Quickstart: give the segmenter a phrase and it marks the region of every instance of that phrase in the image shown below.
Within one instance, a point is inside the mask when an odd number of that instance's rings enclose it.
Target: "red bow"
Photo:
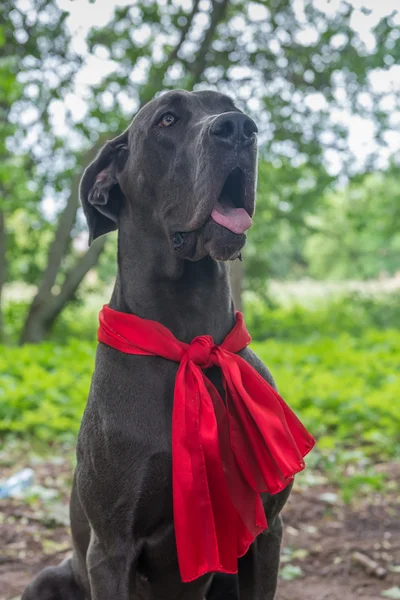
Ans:
[[[159,356],[180,363],[175,384],[172,426],[172,461],[174,524],[181,579],[187,583],[208,572],[237,573],[237,559],[245,554],[257,535],[268,528],[260,492],[275,494],[284,489],[297,473],[305,467],[303,457],[314,447],[315,441],[279,395],[259,374],[253,367],[235,353],[246,347],[251,341],[241,313],[236,312],[236,324],[221,345],[215,345],[211,336],[198,336],[189,344],[178,341],[169,330],[157,322],[118,312],[105,305],[100,313],[99,341],[128,354]],[[220,367],[226,399],[225,403],[203,371],[213,365]]]

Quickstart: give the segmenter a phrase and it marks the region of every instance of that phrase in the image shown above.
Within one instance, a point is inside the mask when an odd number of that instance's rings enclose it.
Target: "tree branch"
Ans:
[[[185,41],[193,22],[194,18],[197,14],[200,0],[194,0],[193,6],[191,11],[189,15],[187,16],[187,20],[185,26],[181,30],[181,34],[178,42],[174,49],[170,53],[166,62],[166,66],[167,68],[178,58],[178,54],[182,46]]]
[[[48,322],[52,323],[62,308],[60,295],[55,297],[51,291],[55,283],[58,272],[71,242],[71,230],[76,220],[76,216],[79,205],[79,185],[81,174],[81,170],[73,176],[71,192],[66,205],[60,216],[53,240],[48,251],[47,262],[40,285],[36,294],[31,303],[24,325],[20,339],[20,343],[33,342],[39,342],[48,330]],[[70,273],[69,286],[72,287],[80,272],[84,272],[77,285],[81,282],[85,274],[95,263],[91,264],[93,259],[97,259],[104,246],[104,240],[103,244],[93,245],[93,251],[91,247],[84,257],[84,263],[81,268],[78,264],[74,276]],[[86,165],[94,159],[101,147],[109,137],[103,134],[94,146],[82,156],[82,163]],[[68,274],[62,287],[66,291],[64,287],[68,278]]]
[[[53,301],[49,311],[49,318],[53,321],[67,302],[73,298],[79,286],[90,269],[92,269],[97,263],[99,257],[104,248],[106,241],[105,235],[95,241],[94,241],[83,256],[78,259],[74,267],[67,273],[58,295],[53,297]]]
[[[190,87],[193,88],[200,80],[204,72],[207,62],[207,54],[210,48],[217,28],[226,15],[229,4],[229,0],[213,0],[212,3],[213,8],[211,14],[211,20],[209,28],[206,31],[200,47],[199,47],[195,61],[189,67],[191,74],[191,78]]]
[[[25,323],[23,331],[20,340],[20,344],[29,343],[36,343],[41,341],[49,332],[55,320],[62,310],[68,301],[72,299],[77,289],[89,270],[95,266],[102,251],[103,251],[106,240],[102,237],[94,242],[83,256],[78,259],[75,265],[67,274],[61,287],[60,293],[55,295],[49,292],[44,299],[36,296],[31,305],[28,317]]]
[[[42,279],[38,289],[37,296],[40,298],[47,296],[51,291],[56,279],[61,264],[71,240],[70,233],[76,219],[77,211],[79,207],[79,185],[82,173],[80,168],[72,178],[71,191],[67,203],[59,218],[58,224],[51,244],[48,252],[46,269],[44,271]],[[100,136],[95,146],[86,152],[82,157],[82,164],[87,165],[94,159],[102,145],[106,142],[107,136]]]
[[[152,98],[156,90],[162,88],[166,72],[169,68],[178,58],[178,54],[187,37],[192,25],[195,15],[197,14],[200,0],[194,0],[191,12],[187,16],[187,20],[185,26],[181,30],[179,39],[175,47],[171,51],[166,60],[161,65],[153,65],[149,73],[149,78],[145,86],[141,90],[139,94],[139,102],[140,100],[138,111]]]

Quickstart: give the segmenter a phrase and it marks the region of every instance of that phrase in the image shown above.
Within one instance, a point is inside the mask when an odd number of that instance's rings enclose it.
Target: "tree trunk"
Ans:
[[[4,342],[3,310],[2,294],[5,281],[6,261],[6,230],[4,213],[0,210],[0,343]]]
[[[104,248],[106,241],[105,236],[96,240],[82,257],[80,257],[74,267],[67,273],[60,291],[57,295],[51,294],[42,300],[38,295],[34,298],[21,336],[20,343],[37,343],[43,340],[49,333],[56,319],[68,302],[73,299],[79,286],[90,269],[96,265],[99,257]]]
[[[165,74],[168,69],[173,62],[178,59],[178,55],[180,50],[184,43],[192,26],[195,17],[198,12],[200,0],[194,0],[191,12],[188,16],[185,24],[182,28],[180,37],[177,45],[173,48],[168,57],[168,59],[165,63]]]
[[[239,260],[236,260],[230,263],[230,280],[232,293],[235,309],[241,312],[243,312],[242,294],[243,284],[244,269],[243,268],[243,262]]]
[[[46,336],[56,317],[70,298],[67,294],[55,296],[52,292],[62,261],[67,254],[71,243],[71,231],[75,223],[79,204],[79,185],[82,171],[78,171],[73,178],[71,186],[71,192],[66,205],[59,218],[53,240],[48,251],[46,268],[36,294],[30,306],[20,339],[20,343],[38,343]],[[88,270],[94,266],[93,259],[97,260],[105,243],[93,246],[94,250],[89,249],[82,259],[82,270],[88,263],[89,265],[80,280],[81,281]],[[93,160],[106,140],[107,136],[101,136],[94,147],[85,153],[81,162],[85,166]],[[60,306],[61,298],[66,298],[64,304]],[[79,263],[74,270],[81,270]],[[67,281],[67,276],[62,289]],[[101,250],[96,252],[96,248]]]
[[[196,53],[196,57],[194,61],[191,65],[188,65],[191,75],[191,79],[189,87],[192,88],[200,81],[207,65],[207,54],[211,47],[218,26],[225,17],[226,16],[229,4],[229,0],[213,0],[209,27],[205,32],[204,37]]]

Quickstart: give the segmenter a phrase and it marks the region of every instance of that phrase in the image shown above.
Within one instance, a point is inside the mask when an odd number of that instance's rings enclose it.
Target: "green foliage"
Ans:
[[[306,221],[307,217],[315,213],[326,190],[331,188],[333,180],[321,165],[305,164],[293,166],[290,160],[281,158],[273,164],[265,160],[260,160],[258,172],[258,189],[256,215],[245,251],[245,289],[261,291],[267,277],[276,278],[283,278],[301,275],[306,271],[307,264],[305,260],[303,248],[310,231]]]
[[[386,173],[376,173],[354,179],[345,189],[326,195],[324,203],[312,220],[317,229],[321,227],[321,232],[309,236],[305,243],[303,256],[309,266],[308,275],[322,280],[328,277],[339,279],[360,279],[373,278],[383,272],[393,275],[398,271],[400,262],[400,234],[398,226],[400,218],[400,199],[398,166],[393,165]],[[325,235],[328,230],[330,235]]]
[[[67,306],[60,316],[51,333],[50,340],[57,344],[63,345],[71,339],[79,339],[83,341],[92,342],[97,339],[98,318],[99,304],[92,308],[83,305],[79,302],[74,302]],[[77,313],[79,317],[77,320]]]
[[[398,228],[400,205],[398,165],[394,164],[385,172],[377,172],[355,177],[340,188],[321,166],[303,165],[294,168],[289,161],[281,161],[277,166],[263,161],[259,165],[259,184],[256,217],[245,252],[245,283],[247,289],[262,291],[266,278],[293,279],[306,276],[320,280],[342,280],[347,279],[362,280],[375,278],[384,273],[393,275],[399,270],[400,250],[400,236]]]
[[[291,581],[303,575],[303,573],[302,569],[298,566],[293,565],[289,564],[285,564],[287,565],[284,565],[280,572],[280,577],[285,581]]]
[[[76,339],[61,347],[50,343],[43,343],[39,345],[0,349],[0,432],[34,437],[37,441],[51,442],[56,440],[69,441],[76,435],[88,393],[96,345],[82,342]]]
[[[336,473],[335,480],[339,485],[342,499],[345,503],[349,504],[356,494],[368,494],[375,491],[381,491],[385,489],[386,475],[382,473],[376,472],[372,466],[365,465],[365,458],[362,456],[362,461],[363,465],[362,472],[358,473],[353,473],[349,476],[339,472],[339,474]],[[355,471],[353,466],[353,471]]]
[[[45,253],[49,243],[54,225],[43,210],[42,200],[51,189],[57,199],[70,183],[70,171],[71,151],[67,160],[62,150],[63,143],[54,131],[52,123],[52,111],[56,103],[65,97],[73,86],[73,77],[80,64],[79,57],[70,51],[70,37],[65,26],[65,14],[53,0],[37,0],[30,8],[28,2],[24,9],[13,1],[6,0],[0,4],[0,50],[0,211],[5,213],[6,259],[5,275],[8,281],[22,280],[37,283],[46,261]]]
[[[96,339],[98,307],[92,310],[82,305],[81,301],[77,300],[68,305],[59,318],[49,337],[50,341],[57,344],[63,345],[68,342],[70,338],[74,338],[86,341],[92,342]],[[19,335],[29,308],[29,303],[25,301],[7,303],[4,312],[4,332],[7,343],[14,345],[18,343]],[[78,313],[80,318],[75,318]]]
[[[400,449],[398,433],[400,429],[400,415],[397,398],[400,387],[400,376],[398,370],[398,357],[400,349],[400,335],[398,330],[377,331],[369,330],[357,337],[344,333],[333,339],[328,337],[291,343],[272,340],[253,344],[254,349],[260,357],[270,368],[277,382],[281,394],[301,417],[318,440],[319,449],[327,453],[334,452],[338,445],[349,448],[360,445],[367,454],[375,454],[380,459],[395,457]]]
[[[396,586],[394,586],[382,592],[381,595],[382,597],[391,599],[392,600],[400,600],[400,587]]]
[[[4,337],[8,343],[17,344],[19,333],[22,328],[24,320],[26,316],[28,308],[27,302],[21,301],[14,301],[6,304],[4,311]]]
[[[375,297],[358,294],[350,294],[332,299],[328,301],[316,303],[312,308],[305,309],[299,305],[282,306],[266,304],[253,294],[247,294],[245,303],[246,321],[254,340],[259,341],[271,338],[283,340],[300,342],[307,339],[332,338],[345,333],[355,337],[364,335],[366,329],[390,329],[400,324],[400,299],[398,294],[386,294]]]

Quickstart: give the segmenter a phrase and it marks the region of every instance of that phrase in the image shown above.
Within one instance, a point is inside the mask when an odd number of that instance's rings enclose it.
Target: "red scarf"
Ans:
[[[181,579],[187,583],[208,572],[238,573],[237,559],[245,554],[257,535],[268,527],[260,492],[278,493],[292,481],[295,474],[305,468],[303,457],[314,447],[315,441],[279,395],[259,374],[253,367],[236,354],[250,343],[251,339],[243,320],[243,315],[237,311],[235,326],[220,345],[215,345],[212,338],[208,335],[196,337],[190,344],[183,343],[174,337],[170,330],[157,322],[122,313],[105,306],[100,313],[99,341],[127,354],[157,356],[179,363],[175,385],[172,424],[172,461],[174,524]],[[220,367],[226,399],[225,403],[203,371],[214,365]]]

